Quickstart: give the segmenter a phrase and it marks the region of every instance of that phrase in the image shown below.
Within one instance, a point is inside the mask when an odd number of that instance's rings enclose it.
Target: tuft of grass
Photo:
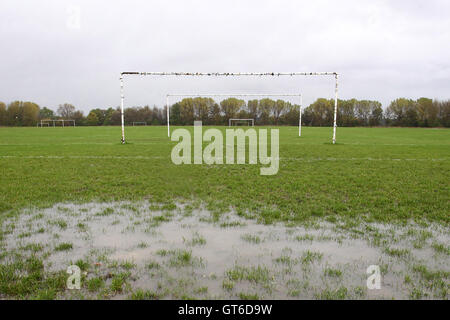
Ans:
[[[300,241],[308,241],[310,242],[314,240],[314,236],[309,234],[305,234],[303,235],[299,235],[295,237],[295,240]]]
[[[90,265],[89,262],[82,260],[84,259],[80,259],[76,261],[75,264],[76,265],[82,270],[85,271],[87,271]]]
[[[21,250],[30,251],[35,252],[33,253],[39,252],[43,250],[43,245],[39,243],[30,243],[28,244],[20,247]]]
[[[199,294],[207,294],[208,290],[208,287],[204,286],[202,287],[196,288],[194,291],[194,293]]]
[[[128,277],[129,279],[130,273],[128,272],[121,272],[123,273],[115,274],[112,278],[110,288],[113,293],[122,293],[124,289],[124,286],[127,282]]]
[[[95,214],[97,216],[108,216],[114,214],[114,212],[115,212],[113,208],[108,207],[108,208],[103,209],[102,211]]]
[[[150,270],[153,269],[157,269],[161,268],[161,266],[158,262],[152,261],[148,263],[147,262],[146,268]]]
[[[436,242],[435,241],[432,245],[432,247],[436,253],[448,255],[450,255],[450,247],[445,245],[445,244],[440,243]]]
[[[334,277],[338,278],[342,276],[342,271],[338,269],[329,268],[325,268],[324,273],[324,275],[330,277]]]
[[[257,244],[261,243],[261,238],[259,236],[255,235],[247,234],[245,234],[241,236],[242,239],[247,242]]]
[[[67,228],[67,222],[61,219],[57,219],[59,220],[55,220],[54,223],[56,225],[61,229],[64,230]]]
[[[87,231],[87,225],[84,223],[78,222],[80,223],[77,223],[76,227],[80,230],[78,231],[85,232]]]
[[[308,250],[304,252],[301,257],[301,263],[304,265],[306,265],[314,263],[319,261],[322,260],[323,256],[323,254],[319,252],[315,252]]]
[[[349,296],[348,289],[345,287],[340,287],[336,289],[329,289],[323,290],[320,294],[316,294],[316,298],[322,300],[340,300],[347,299]]]
[[[283,255],[275,259],[275,262],[279,264],[282,264],[290,266],[296,264],[297,262],[297,260],[296,259],[292,259],[290,256],[286,255]]]
[[[25,233],[20,233],[17,237],[20,239],[26,238],[31,236],[33,234],[30,232],[23,232]]]
[[[389,248],[385,248],[384,251],[387,254],[394,257],[405,257],[410,255],[410,250],[406,249]]]
[[[416,287],[414,287],[411,291],[409,295],[409,298],[413,300],[418,300],[423,298],[429,295],[420,288]]]
[[[206,244],[206,239],[197,232],[195,232],[191,240],[190,241],[186,241],[188,245],[195,246],[201,246]]]
[[[131,294],[130,299],[133,300],[158,300],[162,298],[161,296],[154,292],[149,290],[137,289]]]
[[[239,266],[237,265],[232,268],[226,271],[226,275],[227,279],[235,282],[240,281],[246,280],[254,283],[268,285],[271,279],[270,271],[265,266],[249,267]]]
[[[227,291],[229,291],[233,290],[234,286],[235,286],[235,282],[232,281],[227,279],[224,279],[222,283],[222,288]]]
[[[160,249],[156,251],[156,254],[160,256],[167,256],[172,254],[176,251],[172,250]]]
[[[256,294],[245,293],[241,292],[240,294],[239,292],[239,298],[242,300],[259,300],[259,298],[258,294],[254,293]]]
[[[135,268],[137,266],[134,262],[130,261],[124,261],[120,263],[120,267],[126,270],[130,270]]]
[[[220,223],[219,227],[220,226],[222,228],[229,228],[241,226],[245,226],[245,224],[241,222],[237,221],[233,221],[229,222],[224,222]]]
[[[181,267],[193,265],[193,258],[192,251],[184,250],[176,250],[174,254],[172,256],[169,261],[169,265],[173,267]]]
[[[103,288],[105,284],[103,279],[100,277],[96,277],[94,278],[89,279],[86,281],[86,285],[87,289],[91,292],[96,292]]]
[[[72,243],[64,242],[65,243],[60,243],[60,244],[56,246],[54,250],[57,251],[68,251],[73,249],[73,245]]]
[[[148,247],[148,244],[145,242],[140,242],[137,246],[138,248],[143,249]]]

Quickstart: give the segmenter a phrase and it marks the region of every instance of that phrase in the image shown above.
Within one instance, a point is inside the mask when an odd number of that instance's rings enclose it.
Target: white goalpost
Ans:
[[[44,125],[48,127],[50,127],[50,123],[54,124],[52,126],[52,127],[56,127],[56,123],[61,123],[61,127],[67,127],[67,125],[65,125],[65,122],[73,124],[70,126],[76,127],[75,120],[69,119],[50,119],[48,120],[40,120],[40,127],[43,127]],[[39,122],[38,125],[36,126],[39,126]]]
[[[249,119],[243,118],[230,118],[229,121],[229,127],[231,127],[233,122],[241,122],[243,121],[247,123],[251,123],[251,126],[254,127],[254,119],[252,118],[247,118]]]
[[[124,76],[149,76],[154,77],[163,76],[186,77],[200,77],[204,76],[211,77],[266,77],[291,76],[291,77],[298,76],[330,76],[334,77],[335,81],[334,104],[334,113],[333,126],[332,143],[335,144],[336,140],[337,116],[338,92],[338,72],[267,72],[263,73],[257,72],[230,73],[226,72],[122,72],[120,73],[121,111],[121,126],[122,132],[121,141],[124,145],[125,141],[124,108]],[[167,122],[168,130],[170,125],[169,114],[167,115]],[[301,126],[299,126],[299,137],[301,134]],[[300,111],[299,121],[301,125],[301,113]],[[169,108],[167,108],[167,114],[169,112]]]
[[[132,122],[132,126],[146,126],[147,124],[147,122],[139,121],[141,122]]]
[[[244,94],[246,93],[230,94],[219,93],[217,94],[167,94],[166,97],[167,119],[167,133],[170,138],[170,97],[183,97],[187,98],[208,97],[295,97],[299,98],[299,114],[300,112],[299,121],[299,136],[301,136],[301,124],[302,102],[302,94],[278,94],[254,93]],[[230,127],[233,120],[240,120],[251,121],[253,127],[254,125],[254,119],[245,119],[233,118],[229,120],[229,125]]]

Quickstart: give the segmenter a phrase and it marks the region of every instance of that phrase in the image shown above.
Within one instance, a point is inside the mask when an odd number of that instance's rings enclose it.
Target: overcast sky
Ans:
[[[0,0],[0,39],[1,43],[0,84],[0,101],[29,100],[56,110],[60,103],[69,102],[85,112],[93,108],[115,107],[119,105],[119,75],[121,71],[285,72],[304,71],[337,71],[340,75],[340,98],[377,99],[385,106],[393,99],[399,97],[417,98],[422,96],[444,99],[450,98],[450,0],[408,1],[404,0],[274,1],[211,1],[84,1]],[[319,97],[333,98],[334,82],[332,77],[263,79],[259,78],[223,79],[132,78],[125,79],[126,105],[163,104],[166,93],[303,93],[306,105]]]

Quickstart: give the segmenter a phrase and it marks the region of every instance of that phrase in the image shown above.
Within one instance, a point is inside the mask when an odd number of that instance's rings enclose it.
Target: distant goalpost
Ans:
[[[52,123],[52,127],[56,127],[56,125],[55,124],[59,122],[61,123],[61,127],[67,127],[67,125],[65,125],[65,122],[71,123],[73,125],[69,125],[74,127],[76,126],[75,121],[75,120],[68,119],[70,120],[62,119],[51,119],[47,120],[40,120],[40,123],[38,122],[37,126],[43,127],[44,125],[48,127],[50,127],[50,123]]]
[[[271,94],[261,93],[259,94],[255,93],[243,94],[245,93],[233,94],[225,94],[220,94],[166,94],[167,120],[167,133],[170,138],[170,111],[169,113],[170,107],[170,97],[184,97],[188,98],[199,97],[295,97],[299,98],[299,136],[301,136],[301,124],[302,102],[302,94]],[[247,121],[251,121],[253,127],[254,125],[254,119],[248,119],[230,118],[229,121],[229,126],[231,126],[233,120],[237,120],[241,121],[243,120]]]
[[[230,118],[229,121],[229,127],[231,127],[234,121],[235,122],[246,122],[248,125],[249,123],[251,124],[250,126],[254,127],[254,119],[252,118]]]
[[[147,124],[147,122],[143,121],[139,121],[141,122],[132,122],[132,126],[146,126]]]
[[[120,72],[121,112],[121,128],[122,132],[121,141],[123,145],[125,142],[124,107],[124,76],[149,76],[153,77],[164,76],[187,77],[200,77],[204,76],[215,77],[246,77],[250,76],[259,77],[292,76],[331,76],[335,78],[335,87],[334,110],[333,129],[332,142],[334,145],[336,141],[337,115],[338,91],[338,72],[264,72],[266,73],[254,72],[232,73],[226,72]],[[169,126],[169,116],[167,116],[168,128]],[[168,108],[166,112],[170,112]]]

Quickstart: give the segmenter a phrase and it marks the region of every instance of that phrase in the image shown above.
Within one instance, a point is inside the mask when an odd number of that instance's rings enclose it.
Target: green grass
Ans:
[[[157,300],[161,298],[158,294],[149,290],[138,289],[132,293],[130,297],[131,300]]]
[[[348,294],[348,289],[345,287],[339,287],[339,288],[332,290],[334,289],[328,289],[324,290],[319,294],[316,295],[316,298],[322,300],[340,300],[348,298],[349,292]]]
[[[233,282],[246,280],[257,284],[261,284],[267,286],[271,280],[271,276],[270,272],[267,267],[263,266],[252,267],[248,267],[236,265],[232,268],[226,271],[226,276],[228,280]]]
[[[261,242],[261,238],[257,235],[247,234],[245,234],[240,237],[245,241],[250,243],[259,244]]]
[[[95,292],[99,290],[104,287],[104,283],[103,279],[99,277],[95,277],[90,279],[86,281],[87,289],[91,292]]]
[[[55,248],[56,251],[65,251],[72,250],[73,246],[73,244],[71,243],[62,243],[58,245]]]
[[[342,271],[338,269],[329,268],[325,268],[324,273],[325,276],[339,278],[342,276]]]
[[[242,300],[258,300],[260,299],[258,295],[256,294],[240,293],[239,294],[239,298]]]
[[[446,129],[388,128],[338,128],[336,145],[330,144],[331,128],[304,128],[303,137],[299,138],[295,127],[280,127],[280,168],[278,174],[271,176],[259,176],[260,165],[173,165],[170,159],[170,152],[175,143],[168,140],[165,127],[126,127],[127,144],[120,145],[120,127],[38,128],[0,128],[0,175],[2,179],[0,186],[0,212],[22,208],[30,205],[47,206],[64,201],[106,201],[123,199],[136,200],[144,198],[165,202],[171,199],[195,197],[224,210],[233,205],[238,212],[250,211],[269,223],[278,220],[303,221],[311,217],[333,216],[358,217],[383,221],[400,221],[409,218],[449,223],[450,130]]]
[[[184,239],[184,242],[189,245],[192,246],[202,246],[206,244],[206,239],[198,233],[196,233],[198,232],[194,233],[192,238],[193,239],[189,240]]]
[[[39,258],[33,255],[33,256],[11,263],[0,264],[0,293],[1,293],[10,297],[26,299],[56,299],[58,292],[65,290],[66,280],[66,273],[63,271],[49,273],[45,271],[43,261]],[[17,270],[21,270],[21,274],[18,274]]]
[[[301,257],[301,263],[305,265],[311,264],[318,261],[322,260],[323,256],[323,254],[319,252],[315,252],[308,250],[304,252]]]

